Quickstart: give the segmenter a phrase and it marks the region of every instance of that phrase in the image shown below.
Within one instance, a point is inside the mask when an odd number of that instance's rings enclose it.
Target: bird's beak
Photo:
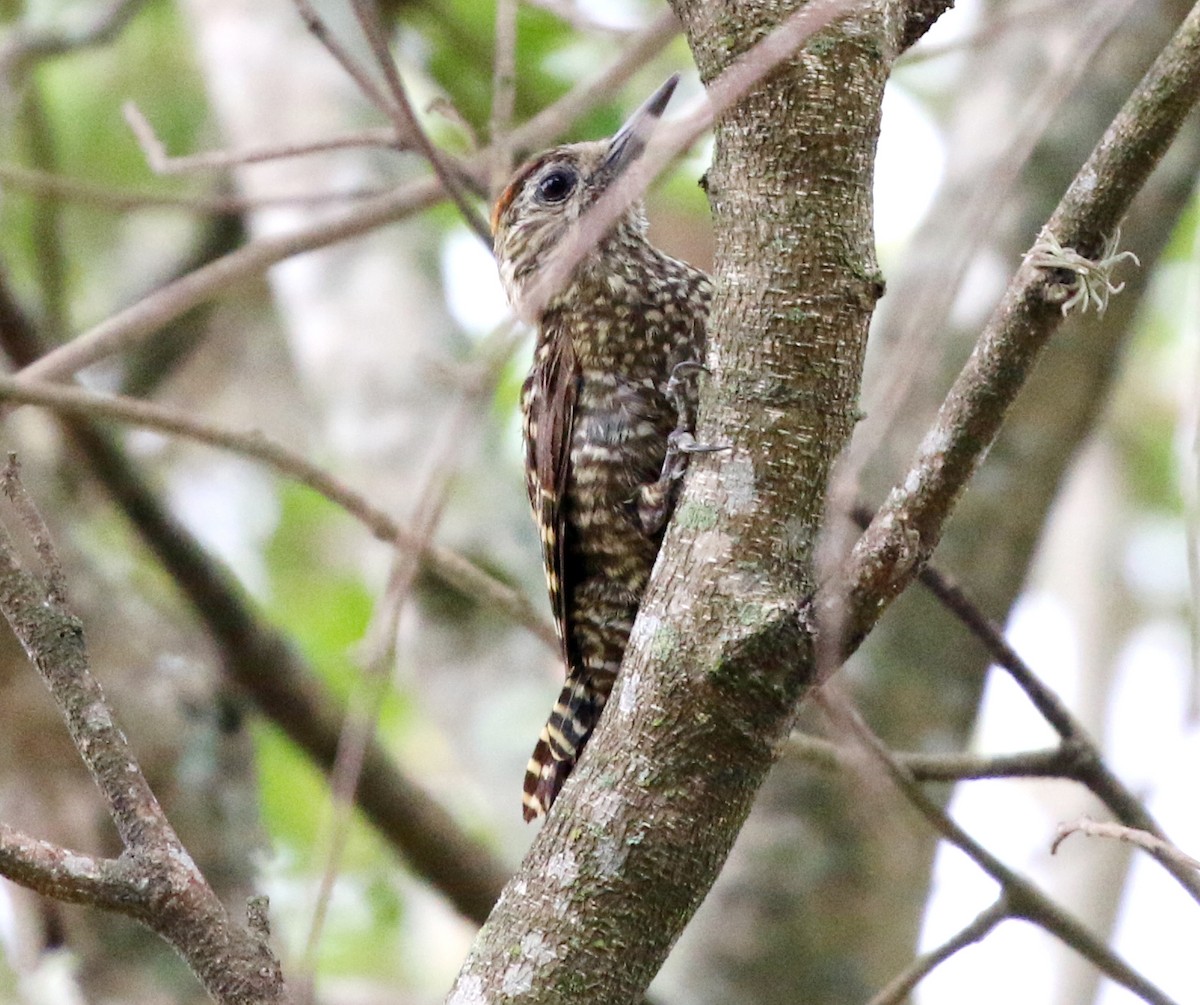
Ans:
[[[616,177],[641,156],[679,80],[679,73],[670,76],[628,119],[612,138],[599,171],[608,177]]]

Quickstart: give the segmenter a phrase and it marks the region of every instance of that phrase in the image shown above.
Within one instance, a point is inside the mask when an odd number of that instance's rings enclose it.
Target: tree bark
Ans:
[[[697,1005],[752,1001],[765,1005],[802,1000],[809,1005],[865,1000],[912,959],[928,892],[936,836],[878,787],[787,760],[775,768],[722,877],[672,957],[670,983]],[[936,557],[1000,621],[1019,593],[1048,511],[1064,476],[1106,400],[1141,300],[1174,224],[1190,196],[1200,149],[1200,131],[1192,123],[1147,185],[1123,226],[1122,246],[1138,252],[1143,268],[1122,273],[1128,284],[1101,321],[1070,322],[1047,349],[980,474],[957,508]],[[1013,109],[1028,94],[1031,53],[1071,43],[1078,19],[1064,17],[1060,28],[1039,21],[1010,31],[965,62],[961,97],[949,128],[949,164],[939,197],[895,275],[889,274],[872,341],[878,371],[910,365],[896,330],[931,323],[919,305],[928,288],[946,282],[955,232],[995,160],[1012,142]],[[924,590],[911,590],[879,626],[842,680],[879,734],[899,750],[934,751],[962,749],[969,741],[989,659]],[[977,255],[982,259],[1014,264],[1108,122],[1191,6],[1190,0],[1167,0],[1135,6],[1037,147],[1015,188],[994,207]],[[864,498],[880,499],[911,456],[950,380],[978,335],[978,318],[956,318],[926,335],[912,392],[884,433],[873,430],[879,399],[868,397],[859,434],[880,436],[880,448],[864,472]]]
[[[448,1000],[453,1003],[631,1001],[646,987],[717,874],[763,779],[790,731],[799,698],[812,678],[813,650],[801,600],[812,588],[812,560],[831,464],[850,433],[868,319],[881,290],[874,256],[870,214],[873,153],[891,41],[879,7],[824,31],[767,77],[716,124],[716,155],[707,179],[716,236],[716,283],[698,439],[731,448],[695,463],[676,512],[604,721],[522,865],[484,926]],[[781,12],[750,4],[696,3],[676,5],[706,84],[780,21]]]

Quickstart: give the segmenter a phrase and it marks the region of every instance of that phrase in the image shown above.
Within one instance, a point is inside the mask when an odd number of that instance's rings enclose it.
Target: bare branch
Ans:
[[[23,190],[34,196],[44,196],[81,202],[116,210],[137,210],[163,207],[198,213],[239,214],[253,209],[278,206],[324,205],[379,197],[387,191],[381,188],[367,188],[322,192],[287,194],[257,197],[186,195],[115,188],[57,174],[10,165],[0,164],[0,183],[11,189]]]
[[[400,150],[405,149],[396,136],[394,130],[388,127],[377,127],[330,138],[277,146],[236,151],[214,151],[175,157],[170,156],[151,125],[133,101],[127,101],[123,106],[123,115],[145,156],[148,164],[155,173],[161,175],[177,175],[200,171],[224,169],[268,161],[285,159],[338,149],[370,147],[384,147]]]
[[[965,753],[940,755],[906,752],[893,752],[893,756],[920,782],[950,782],[987,779],[1033,777],[1076,779],[1078,755],[1061,746],[1047,749],[1000,755],[982,755]],[[832,741],[808,734],[793,732],[788,743],[788,754],[806,763],[829,769],[844,769],[852,766],[857,752]]]
[[[183,956],[214,1000],[224,1005],[285,1002],[287,997],[277,961],[264,941],[232,923],[165,817],[89,666],[81,625],[66,607],[45,594],[19,563],[7,530],[0,524],[0,608],[61,711],[74,744],[103,797],[126,853],[118,863],[102,863],[26,838],[7,828],[0,832],[0,865],[13,880],[26,879],[44,890],[57,881],[65,895],[78,902],[93,892],[105,907],[122,911],[153,929]],[[16,480],[15,470],[10,466],[8,481]],[[126,879],[124,892],[116,883]]]
[[[200,442],[261,461],[277,471],[304,484],[355,517],[379,539],[407,550],[420,549],[418,536],[327,471],[256,430],[235,431],[217,427],[170,408],[130,398],[98,395],[79,388],[48,384],[19,383],[12,378],[0,377],[0,398],[47,406],[68,415],[101,416]],[[502,611],[557,650],[557,636],[526,597],[444,546],[431,545],[418,552],[429,571],[462,592]]]
[[[884,609],[913,579],[936,546],[946,519],[964,486],[982,460],[1040,352],[1061,321],[1060,311],[1045,296],[1050,282],[1044,271],[1026,263],[1020,267],[915,457],[910,470],[855,547],[840,584],[824,593],[819,604],[849,611],[846,635],[832,643],[844,653],[854,648],[876,622]],[[1096,255],[1119,224],[1132,199],[1168,147],[1200,92],[1200,9],[1194,7],[1096,147],[1047,224],[1063,246],[1076,248],[1083,255]]]
[[[88,47],[106,44],[114,39],[144,4],[145,0],[112,0],[100,9],[85,26],[75,29],[62,26],[40,30],[18,28],[10,33],[0,51],[0,79],[14,77],[24,72],[37,61]]]
[[[1096,821],[1085,816],[1075,821],[1059,825],[1055,838],[1051,845],[1051,853],[1055,855],[1063,841],[1072,834],[1081,833],[1087,836],[1113,839],[1132,844],[1145,850],[1160,862],[1170,861],[1176,866],[1192,870],[1200,870],[1200,861],[1187,854],[1175,845],[1150,832],[1116,823]]]
[[[1171,1005],[1173,1000],[1126,963],[1083,925],[1051,901],[1035,886],[1008,868],[957,824],[926,793],[910,771],[896,759],[854,708],[843,702],[836,704],[822,691],[821,705],[838,726],[857,739],[910,803],[943,838],[964,853],[1001,886],[1009,916],[1022,918],[1035,924],[1059,938],[1098,968],[1104,974],[1153,1005]]]
[[[136,886],[137,872],[127,859],[102,859],[62,848],[52,843],[27,836],[0,821],[0,873],[11,881],[47,897],[71,903],[83,904],[134,917],[144,909],[144,899]]]
[[[340,42],[309,0],[294,0],[295,5],[306,27],[352,79],[369,101],[391,118],[395,109],[367,71]],[[396,139],[404,139],[402,135]]]
[[[959,951],[982,940],[1001,922],[1009,917],[1007,902],[1003,896],[982,912],[970,923],[936,949],[922,955],[878,993],[870,999],[868,1005],[902,1005],[919,982],[935,969]]]
[[[48,603],[55,607],[64,607],[67,603],[67,587],[64,573],[47,525],[25,489],[20,477],[20,467],[16,452],[9,452],[7,463],[0,475],[0,490],[13,506],[37,554],[46,578],[46,596]]]
[[[195,307],[245,279],[256,276],[289,257],[355,237],[429,207],[443,197],[437,178],[421,179],[373,199],[334,220],[321,222],[289,234],[263,237],[151,293],[26,367],[18,375],[25,380],[62,379],[105,357],[132,347]],[[674,15],[664,15],[633,41],[618,60],[594,82],[584,83],[514,132],[510,138],[514,150],[542,144],[559,134],[570,122],[601,101],[667,44],[678,30]],[[490,152],[481,150],[471,161],[470,169],[480,173],[480,183]]]
[[[492,244],[490,228],[469,199],[462,182],[461,169],[449,156],[435,146],[422,127],[414,111],[391,55],[375,3],[370,0],[352,0],[352,6],[387,82],[392,98],[386,107],[395,125],[398,137],[406,139],[423,155],[433,169],[443,189],[456,205],[463,219],[489,250]]]

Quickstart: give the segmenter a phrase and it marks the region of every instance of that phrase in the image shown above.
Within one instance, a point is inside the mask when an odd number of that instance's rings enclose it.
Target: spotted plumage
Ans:
[[[596,725],[611,690],[659,547],[686,452],[696,449],[691,441],[697,362],[701,360],[711,287],[705,274],[660,252],[648,242],[642,207],[633,206],[579,263],[564,287],[534,311],[525,298],[533,278],[566,233],[621,172],[638,157],[674,86],[672,77],[611,140],[557,147],[534,158],[517,171],[496,205],[492,219],[498,267],[511,303],[538,328],[534,364],[521,394],[528,494],[540,535],[550,599],[566,665],[566,682],[529,761],[524,790],[524,818],[541,817],[551,806]]]

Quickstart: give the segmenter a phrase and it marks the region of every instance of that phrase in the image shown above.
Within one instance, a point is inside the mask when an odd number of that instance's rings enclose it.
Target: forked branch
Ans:
[[[0,825],[0,874],[43,895],[114,911],[144,923],[168,942],[182,955],[213,999],[223,1005],[288,1002],[280,967],[264,936],[233,922],[169,824],[89,666],[82,627],[66,604],[61,584],[48,587],[23,568],[8,530],[0,522],[0,609],[61,710],[70,736],[105,801],[124,848],[117,859],[100,859],[64,849]],[[14,458],[2,475],[3,490],[32,532],[36,548],[52,583],[58,563],[47,532],[22,486]]]

